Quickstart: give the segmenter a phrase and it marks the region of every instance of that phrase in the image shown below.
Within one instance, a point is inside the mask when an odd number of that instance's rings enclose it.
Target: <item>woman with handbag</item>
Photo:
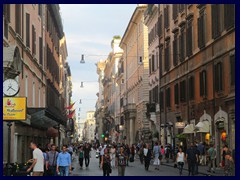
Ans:
[[[183,170],[185,155],[183,151],[182,153],[182,148],[179,148],[179,152],[177,154],[176,160],[179,170],[180,177],[182,174],[182,170]]]
[[[100,158],[102,158],[101,163],[101,168],[103,171],[103,176],[110,176],[111,170],[112,172],[111,165],[111,159],[107,148],[104,149],[104,155]]]

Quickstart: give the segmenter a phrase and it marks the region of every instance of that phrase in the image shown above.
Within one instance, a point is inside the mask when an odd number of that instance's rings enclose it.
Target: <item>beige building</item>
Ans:
[[[83,136],[83,140],[87,142],[94,142],[95,138],[95,132],[96,124],[94,115],[95,111],[88,111],[87,113],[87,117],[85,123],[84,122]]]
[[[148,5],[138,5],[135,10],[128,25],[126,30],[120,43],[120,47],[122,48],[124,52],[122,57],[123,67],[123,77],[125,85],[124,89],[120,89],[123,93],[123,102],[121,111],[124,116],[122,118],[124,122],[123,138],[125,135],[126,143],[131,144],[141,140],[142,138],[147,140],[150,135],[150,124],[148,119],[146,115],[146,105],[148,101],[148,29],[144,22],[144,13]]]

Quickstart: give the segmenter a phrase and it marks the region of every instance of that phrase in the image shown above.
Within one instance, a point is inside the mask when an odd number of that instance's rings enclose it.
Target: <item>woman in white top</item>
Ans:
[[[111,163],[111,167],[114,168],[115,168],[116,161],[115,157],[116,159],[116,148],[113,146],[111,146],[110,153]]]
[[[183,170],[185,155],[183,151],[182,153],[182,148],[179,148],[179,152],[177,154],[177,158],[176,159],[179,169],[180,177],[182,174],[182,170]]]

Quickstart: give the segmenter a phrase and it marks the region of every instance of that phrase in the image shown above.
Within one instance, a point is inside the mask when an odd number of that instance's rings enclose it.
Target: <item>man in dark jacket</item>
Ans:
[[[186,153],[186,157],[188,165],[188,169],[189,173],[188,175],[190,176],[190,173],[193,177],[195,173],[195,168],[196,164],[198,161],[198,156],[197,151],[193,143],[191,143],[190,146],[191,147],[187,149]]]

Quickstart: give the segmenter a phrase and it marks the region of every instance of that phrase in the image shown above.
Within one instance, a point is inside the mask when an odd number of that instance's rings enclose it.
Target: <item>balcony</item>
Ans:
[[[136,116],[136,104],[134,103],[129,103],[123,107],[124,112],[125,116],[126,117],[128,117],[125,119],[131,118],[135,118]]]

